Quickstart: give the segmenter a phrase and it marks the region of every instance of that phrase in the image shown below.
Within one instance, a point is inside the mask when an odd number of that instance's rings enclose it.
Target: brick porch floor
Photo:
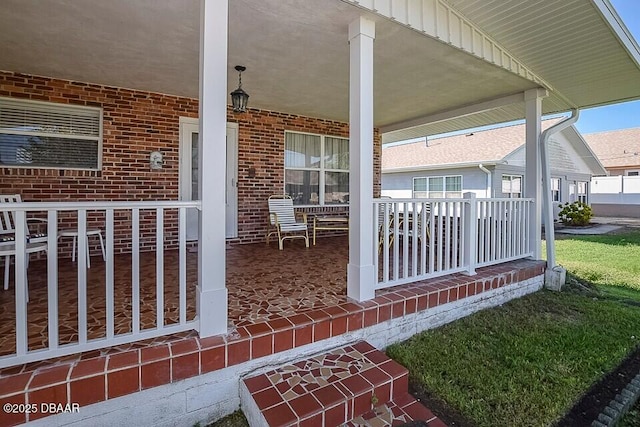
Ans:
[[[235,327],[227,335],[200,339],[194,331],[4,369],[0,370],[0,402],[75,402],[83,406],[213,371],[322,340],[487,291],[543,274],[545,263],[523,260],[482,269],[473,277],[457,274],[399,288],[380,291],[374,300],[356,304],[346,298],[346,266],[348,249],[346,238],[318,239],[318,245],[307,249],[298,242],[286,242],[284,251],[278,251],[276,245],[240,245],[227,249],[227,285],[229,293],[229,317]],[[61,263],[59,287],[61,316],[68,321],[68,340],[74,340],[74,323],[75,265]],[[46,303],[45,273],[43,263],[33,262],[29,270],[30,290],[29,317],[32,324]],[[95,256],[89,276],[90,299],[94,309],[91,317],[92,333],[102,332],[100,291],[104,269],[101,259]],[[116,287],[121,286],[116,302],[122,314],[117,323],[124,330],[130,327],[128,289],[130,270],[126,257],[118,257]],[[6,355],[13,338],[13,285],[9,291],[0,293],[0,348]],[[175,295],[172,290],[172,258],[178,257],[168,252],[165,273],[165,313],[170,317],[175,311]],[[193,318],[195,298],[193,287],[196,275],[197,253],[188,256],[188,318]],[[155,300],[152,292],[140,291],[143,299],[142,313],[150,319],[141,323],[152,327],[155,316]],[[140,262],[148,272],[140,276],[149,279],[141,288],[155,287],[155,254],[146,254]],[[0,427],[38,418],[39,414],[0,417]],[[46,326],[32,330],[30,325],[30,345],[42,344]]]

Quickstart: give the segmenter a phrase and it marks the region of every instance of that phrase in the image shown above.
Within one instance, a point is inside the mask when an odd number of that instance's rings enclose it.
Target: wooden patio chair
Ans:
[[[279,245],[279,249],[283,251],[283,241],[287,239],[304,238],[307,249],[309,245],[307,218],[307,213],[299,213],[298,215],[302,216],[302,221],[297,221],[292,198],[287,195],[273,195],[268,198],[269,212],[269,217],[266,241],[269,245],[270,236],[274,234],[278,236]]]

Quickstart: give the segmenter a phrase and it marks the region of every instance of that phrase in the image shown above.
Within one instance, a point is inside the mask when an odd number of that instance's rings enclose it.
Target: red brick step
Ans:
[[[365,426],[392,426],[419,419],[434,425],[441,421],[408,394],[408,371],[366,342],[361,341],[355,344],[339,348],[327,353],[280,367],[271,371],[244,379],[242,384],[241,405],[251,425],[288,426]]]

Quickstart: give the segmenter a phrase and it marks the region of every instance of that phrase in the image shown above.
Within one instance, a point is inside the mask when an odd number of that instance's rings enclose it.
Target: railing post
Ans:
[[[463,238],[462,242],[463,246],[463,261],[467,268],[464,274],[471,275],[475,275],[476,273],[475,269],[477,261],[477,221],[478,223],[476,194],[468,191],[462,196],[465,200],[463,223],[464,229],[462,234]]]

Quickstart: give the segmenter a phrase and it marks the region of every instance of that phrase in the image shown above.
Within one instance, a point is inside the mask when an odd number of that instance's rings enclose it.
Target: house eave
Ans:
[[[488,161],[462,162],[460,163],[436,164],[432,165],[424,165],[382,169],[382,174],[402,173],[409,172],[425,171],[447,169],[467,168],[478,167],[479,165],[488,166],[495,166],[504,162],[500,160],[490,160]]]

